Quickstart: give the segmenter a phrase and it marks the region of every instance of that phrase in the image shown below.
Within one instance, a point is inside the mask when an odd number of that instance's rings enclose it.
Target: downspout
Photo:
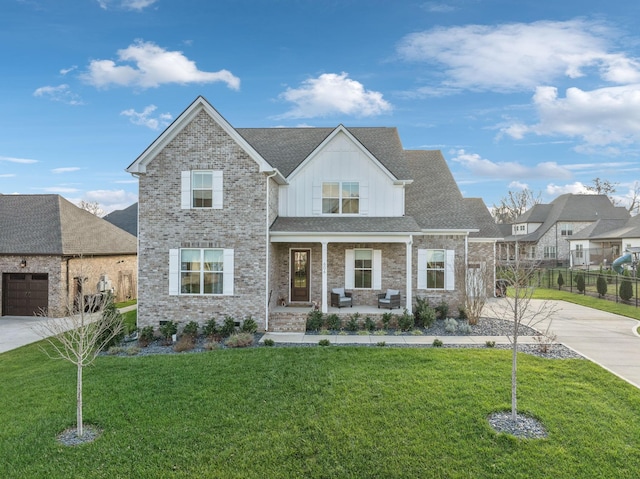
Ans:
[[[278,171],[274,171],[266,177],[266,213],[265,218],[266,226],[265,230],[266,248],[265,279],[265,331],[269,331],[269,313],[270,291],[270,283],[269,279],[270,267],[270,237],[269,235],[270,219],[269,211],[270,213],[270,179],[276,175]]]

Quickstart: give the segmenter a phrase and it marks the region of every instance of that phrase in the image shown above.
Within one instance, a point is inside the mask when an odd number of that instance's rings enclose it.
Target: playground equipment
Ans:
[[[624,270],[624,264],[631,264],[632,269],[635,274],[637,268],[640,251],[640,247],[630,247],[626,248],[624,254],[612,262],[611,266],[614,271],[619,274],[622,274]]]

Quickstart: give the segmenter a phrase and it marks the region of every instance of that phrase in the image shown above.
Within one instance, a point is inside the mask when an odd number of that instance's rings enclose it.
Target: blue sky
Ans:
[[[617,183],[617,198],[623,206],[640,175],[640,2],[576,0],[457,0],[449,1],[367,0],[3,0],[0,9],[0,113],[0,194],[58,193],[72,201],[98,202],[106,213],[137,202],[137,181],[123,170],[199,95],[203,95],[235,127],[318,126],[396,126],[406,149],[441,149],[465,197],[481,197],[489,207],[512,191],[527,187],[548,201],[565,192],[580,192],[597,177]]]

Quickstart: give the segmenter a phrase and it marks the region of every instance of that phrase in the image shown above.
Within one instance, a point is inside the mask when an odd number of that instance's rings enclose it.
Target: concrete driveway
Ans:
[[[548,301],[556,306],[558,311],[551,323],[550,331],[557,335],[557,342],[564,344],[577,352],[640,389],[640,337],[635,330],[640,325],[640,321],[563,301]],[[544,301],[540,300],[532,300],[531,309],[535,309]],[[539,330],[544,329],[548,322],[535,326]]]
[[[0,353],[5,352],[43,339],[32,329],[38,325],[49,320],[48,318],[32,316],[2,316],[0,319]]]

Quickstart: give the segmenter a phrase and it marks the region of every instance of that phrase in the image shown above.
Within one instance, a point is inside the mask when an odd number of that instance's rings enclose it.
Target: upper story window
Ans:
[[[360,210],[360,187],[358,182],[324,182],[322,185],[322,214],[359,214]]]
[[[182,171],[182,195],[181,204],[183,209],[222,209],[223,197],[223,181],[222,171],[218,170],[195,170],[191,171]]]
[[[571,236],[573,233],[573,225],[571,224],[562,224],[561,227],[561,236]]]

